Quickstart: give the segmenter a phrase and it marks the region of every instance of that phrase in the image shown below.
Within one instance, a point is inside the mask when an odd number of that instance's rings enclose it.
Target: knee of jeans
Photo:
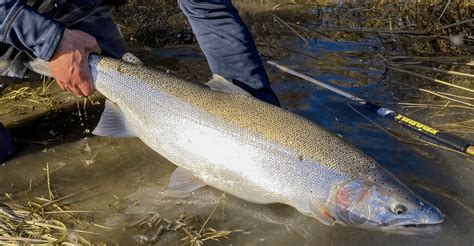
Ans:
[[[197,6],[199,4],[192,0],[178,0],[178,4],[180,8],[185,15],[190,18],[197,17],[195,18],[203,17],[203,15],[199,9],[198,10]]]
[[[188,0],[177,0],[178,4],[178,5],[183,12],[186,16],[189,16],[190,12],[191,14],[192,7],[189,6],[191,5],[190,2],[192,1]]]
[[[180,8],[187,17],[194,18],[205,18],[209,16],[207,15],[212,15],[213,10],[217,10],[219,11],[226,10],[230,10],[234,8],[232,4],[231,0],[211,0],[213,1],[207,0],[177,0]]]

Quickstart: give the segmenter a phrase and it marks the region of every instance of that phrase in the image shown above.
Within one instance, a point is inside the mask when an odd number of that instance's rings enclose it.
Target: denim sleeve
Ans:
[[[24,50],[29,54],[48,61],[53,54],[62,37],[64,30],[64,25],[40,14],[36,11],[20,1],[10,0],[0,0],[0,41],[11,45],[20,50]]]

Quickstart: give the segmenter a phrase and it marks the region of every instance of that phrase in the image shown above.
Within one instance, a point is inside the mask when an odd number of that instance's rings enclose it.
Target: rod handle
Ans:
[[[456,150],[467,154],[474,157],[474,147],[470,143],[463,139],[457,136],[447,133],[443,132],[439,130],[428,126],[403,115],[390,110],[384,111],[384,113],[380,112],[387,109],[385,108],[381,108],[378,113],[383,116],[387,118],[391,119],[402,125],[412,129],[424,135],[432,138],[447,145]]]
[[[444,143],[459,151],[463,152],[469,155],[474,155],[474,148],[470,143],[459,137],[458,137],[444,132],[440,132],[436,134],[436,139],[440,140],[439,141]]]

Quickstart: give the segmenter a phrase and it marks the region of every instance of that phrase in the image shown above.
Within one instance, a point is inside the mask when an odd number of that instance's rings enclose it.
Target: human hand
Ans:
[[[76,30],[65,29],[61,40],[52,57],[48,63],[48,66],[51,72],[61,89],[69,91],[78,96],[89,96],[93,94],[95,90],[94,86],[92,82],[88,60],[89,53],[100,53],[101,50],[95,38],[84,32]]]

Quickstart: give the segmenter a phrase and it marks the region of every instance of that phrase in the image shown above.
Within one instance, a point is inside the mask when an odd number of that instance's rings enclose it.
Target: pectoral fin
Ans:
[[[129,124],[128,124],[124,115],[120,108],[108,100],[106,100],[104,112],[102,113],[101,118],[97,126],[92,133],[99,136],[122,137],[134,137],[136,136]]]
[[[334,225],[336,221],[334,217],[331,215],[326,207],[322,201],[322,203],[316,202],[317,203],[311,202],[310,203],[310,210],[311,216],[317,219],[324,224],[329,225]]]
[[[214,73],[213,77],[210,81],[206,83],[207,86],[213,90],[218,91],[236,94],[246,95],[250,95],[248,92],[241,88],[235,85],[221,76]]]
[[[198,178],[190,171],[186,169],[179,167],[172,173],[172,174],[170,178],[170,183],[167,188],[167,190],[175,191],[190,192],[194,191],[207,185],[204,182]]]

